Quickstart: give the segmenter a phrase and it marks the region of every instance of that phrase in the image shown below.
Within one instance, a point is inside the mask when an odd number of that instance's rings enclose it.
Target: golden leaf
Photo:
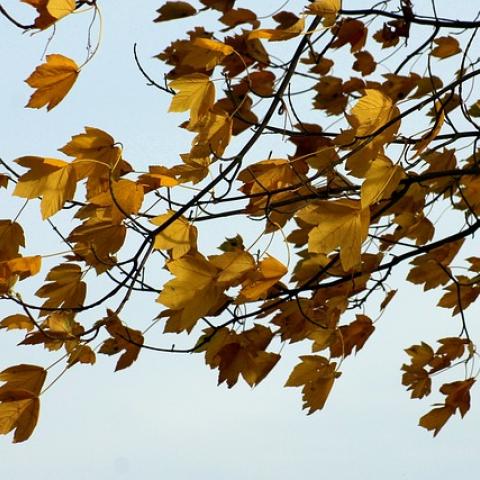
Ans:
[[[239,295],[237,298],[237,303],[242,303],[246,301],[254,301],[265,297],[271,287],[273,287],[288,271],[284,265],[272,256],[269,256],[260,262],[257,271],[249,275],[243,284]]]
[[[0,220],[0,260],[8,260],[19,256],[19,248],[25,246],[25,239],[23,229],[17,222],[13,222],[10,220]]]
[[[335,201],[318,201],[313,208],[307,206],[297,214],[300,219],[312,225],[317,225],[309,232],[309,252],[327,254],[338,248],[340,249],[340,258],[343,269],[347,271],[359,264],[361,259],[361,247],[363,242],[367,237],[370,219],[369,209],[360,207],[360,202],[347,199],[343,199]]]
[[[30,437],[37,423],[39,414],[39,399],[29,392],[20,390],[15,390],[0,393],[0,434],[6,434],[15,429],[13,443],[19,443],[25,441]]]
[[[400,182],[405,176],[405,174],[401,166],[393,164],[389,158],[381,153],[371,164],[366,174],[366,178],[361,187],[361,204],[363,209],[378,202],[383,199],[388,199],[396,189]]]
[[[29,199],[33,199],[42,196],[41,205],[42,218],[45,219],[53,215],[63,208],[65,202],[73,199],[75,192],[77,179],[72,164],[56,159],[31,156],[26,156],[15,160],[20,165],[30,169],[27,173],[23,174],[19,179],[13,194],[17,196]]]
[[[46,299],[41,307],[50,309],[62,307],[67,308],[82,307],[86,293],[86,284],[82,280],[82,272],[80,267],[74,264],[64,263],[51,269],[46,278],[47,282],[36,292],[36,296]],[[41,312],[44,314],[48,312]]]
[[[209,256],[209,262],[221,271],[220,272],[216,280],[219,282],[225,283],[231,286],[237,285],[242,282],[247,274],[255,269],[255,261],[252,255],[249,253],[240,249],[226,252],[220,255]]]
[[[185,75],[174,80],[169,83],[169,87],[173,89],[177,92],[173,98],[169,108],[169,112],[179,112],[190,111],[190,125],[193,126],[206,115],[211,106],[213,105],[215,97],[215,87],[207,75],[199,73],[192,73],[194,74]]]
[[[319,16],[324,18],[322,23],[325,27],[329,27],[335,24],[336,19],[338,12],[342,7],[342,0],[315,0],[312,4],[307,7],[308,12]]]
[[[288,40],[302,34],[305,28],[305,22],[303,17],[300,17],[296,22],[289,26],[285,28],[269,29],[265,29],[255,30],[250,33],[248,37],[249,40],[263,38],[269,41],[283,41]]]
[[[7,391],[14,390],[20,390],[28,392],[35,396],[39,395],[45,381],[47,372],[44,368],[34,365],[22,364],[7,368],[7,369],[0,372],[0,381],[7,382],[0,387],[0,393],[2,394]]]
[[[163,250],[161,249],[171,250],[172,259],[177,259],[188,253],[191,250],[196,250],[197,242],[197,228],[191,224],[182,216],[181,216],[155,236],[154,247],[156,249]],[[170,219],[176,213],[171,210],[166,214],[158,216],[150,220],[152,224],[160,226]]]
[[[436,436],[449,419],[454,413],[454,409],[450,406],[444,406],[433,409],[425,415],[420,418],[419,425],[429,430],[434,430],[434,436]]]
[[[46,56],[47,62],[38,66],[35,70],[25,81],[31,87],[36,89],[26,106],[30,108],[41,108],[46,105],[48,111],[60,103],[68,93],[77,79],[79,72],[79,68],[73,60],[60,54],[51,54]]]
[[[308,414],[323,408],[333,386],[335,380],[342,374],[336,370],[336,362],[329,363],[327,359],[321,356],[311,355],[300,356],[302,362],[296,366],[290,375],[285,385],[289,387],[302,387],[303,399],[304,402],[303,409],[309,409]]]
[[[153,22],[160,22],[192,16],[196,14],[197,10],[192,6],[188,3],[183,1],[168,1],[158,9],[157,12],[159,15]]]
[[[15,314],[7,317],[0,322],[0,328],[6,328],[7,330],[18,329],[24,329],[30,332],[34,328],[34,324],[28,316],[20,314]]]
[[[75,0],[20,0],[24,3],[27,3],[35,8],[39,14],[34,23],[35,27],[43,30],[48,28],[60,19],[71,13],[75,10],[76,6]]]

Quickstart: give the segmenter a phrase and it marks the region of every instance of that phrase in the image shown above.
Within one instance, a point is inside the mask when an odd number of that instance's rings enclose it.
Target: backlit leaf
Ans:
[[[60,54],[51,54],[46,56],[47,62],[38,66],[32,74],[25,80],[28,85],[36,90],[32,95],[26,107],[35,108],[41,108],[46,105],[48,111],[60,103],[68,93],[77,79],[79,72],[79,68],[73,60]]]

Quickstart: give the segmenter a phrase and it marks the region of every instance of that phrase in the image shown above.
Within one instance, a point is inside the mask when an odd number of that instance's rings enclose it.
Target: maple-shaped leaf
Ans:
[[[88,364],[93,365],[96,361],[96,356],[94,351],[87,345],[79,345],[73,349],[69,354],[67,362],[70,367],[78,363],[84,364]]]
[[[0,261],[0,293],[7,293],[13,286],[17,280],[21,280],[37,274],[40,270],[41,266],[41,257],[37,255],[38,256],[32,256],[24,257],[20,256],[6,261]]]
[[[280,359],[280,355],[265,351],[273,337],[272,331],[263,325],[255,324],[254,327],[239,334],[226,328],[221,329],[214,333],[208,328],[198,342],[202,342],[206,338],[211,336],[210,340],[199,347],[198,351],[205,351],[206,362],[210,367],[219,369],[218,384],[226,382],[229,389],[237,383],[240,374],[248,384],[253,387],[262,381]]]
[[[448,405],[432,409],[430,412],[429,412],[420,418],[419,425],[425,428],[430,431],[434,429],[434,437],[435,437],[454,413],[454,408]]]
[[[437,45],[432,51],[430,55],[443,59],[455,55],[461,52],[458,40],[451,36],[442,37],[434,38],[433,42]]]
[[[234,50],[232,47],[216,40],[201,37],[197,37],[189,44],[189,51],[183,59],[183,64],[188,65],[197,69],[202,69],[209,71],[213,69],[217,65],[222,62],[225,57],[232,54]]]
[[[158,9],[157,12],[159,15],[153,22],[160,22],[192,16],[196,14],[197,10],[189,3],[182,1],[168,1]]]
[[[297,214],[300,219],[312,225],[316,225],[308,234],[309,252],[318,253],[329,253],[338,248],[340,249],[340,258],[343,269],[347,271],[361,262],[361,246],[367,236],[370,219],[369,208],[361,208],[359,201],[345,199],[334,201],[319,201],[312,207],[306,207]]]
[[[0,260],[8,260],[19,256],[19,248],[25,246],[25,238],[23,229],[19,223],[4,219],[0,221]]]
[[[442,345],[437,350],[436,354],[445,356],[451,361],[456,359],[462,357],[465,351],[466,346],[470,345],[470,341],[467,339],[455,337],[446,337],[448,338],[443,338],[437,341]]]
[[[61,210],[66,202],[73,199],[75,192],[77,179],[72,164],[56,159],[31,156],[26,156],[15,160],[18,164],[30,170],[19,178],[13,194],[20,197],[31,199],[42,197],[41,206],[42,218],[46,219]]]
[[[212,155],[216,158],[222,156],[230,141],[232,133],[233,121],[231,117],[223,113],[212,113],[207,114],[192,130],[199,132],[192,143],[192,148],[189,154],[189,159],[200,159],[208,157]]]
[[[34,7],[38,13],[38,17],[35,19],[34,26],[42,30],[46,29],[62,18],[73,12],[76,8],[76,4],[75,0],[20,0],[24,3],[26,3]]]
[[[247,274],[255,269],[255,260],[251,254],[239,248],[238,249],[226,252],[220,255],[213,255],[208,257],[210,263],[220,270],[220,273],[218,274],[217,281],[232,286],[240,284],[245,278]]]
[[[109,355],[113,355],[124,350],[123,354],[119,358],[116,365],[115,371],[121,370],[130,366],[136,360],[144,342],[143,336],[141,332],[128,327],[123,324],[116,313],[108,309],[105,326],[111,338],[106,340],[102,345],[98,352]]]
[[[449,271],[450,273],[449,265],[453,260],[459,251],[465,240],[462,239],[457,241],[448,243],[430,251],[426,254],[418,256],[410,263],[415,266],[410,271],[406,279],[415,284],[424,284],[424,290],[428,290],[445,284],[450,280]]]
[[[383,199],[388,199],[396,189],[400,182],[405,176],[404,171],[400,165],[394,165],[390,159],[381,153],[371,164],[367,172],[361,188],[361,202],[362,208],[372,205]]]
[[[248,275],[242,286],[242,290],[237,298],[237,303],[242,303],[246,301],[255,301],[263,297],[268,293],[269,289],[275,285],[288,271],[286,267],[279,261],[271,256],[269,256],[260,262],[256,271]]]
[[[341,326],[338,330],[336,342],[330,345],[330,350],[332,357],[347,356],[351,354],[354,348],[356,353],[362,348],[369,337],[374,332],[375,328],[370,318],[365,315],[357,315],[356,320],[348,325]]]
[[[177,92],[173,98],[169,108],[169,112],[179,112],[190,111],[190,125],[195,125],[201,118],[205,116],[214,102],[215,96],[215,87],[207,75],[199,73],[193,73],[177,78],[169,83],[169,87],[173,89]]]
[[[356,135],[362,137],[367,137],[373,134],[382,127],[394,117],[398,115],[398,110],[394,105],[392,99],[377,89],[365,89],[364,94],[358,101],[352,109],[351,114],[347,117],[349,122],[355,130]]]
[[[408,365],[404,364],[401,369],[404,372],[402,376],[402,384],[408,387],[407,390],[411,392],[411,398],[418,398],[420,399],[426,396],[430,395],[432,382],[428,372],[425,368],[414,365]]]
[[[108,209],[108,215],[113,223],[120,223],[127,216],[138,213],[144,200],[144,191],[142,185],[127,179],[121,179],[117,181],[111,181],[108,191],[96,195],[89,198],[91,204],[100,206]]]
[[[44,368],[34,365],[22,364],[7,368],[7,369],[0,372],[0,381],[6,383],[0,387],[0,394],[12,390],[21,390],[26,391],[35,396],[39,395],[45,381],[47,372]]]
[[[25,441],[31,436],[38,420],[40,403],[38,397],[27,391],[21,390],[13,390],[11,391],[0,392],[0,434],[7,434],[13,430],[15,430],[13,442],[18,443]]]
[[[304,409],[309,409],[308,414],[323,408],[333,386],[335,380],[342,374],[336,370],[336,362],[330,363],[325,357],[313,355],[306,355],[299,358],[303,361],[295,367],[289,377],[285,385],[288,387],[302,387]]]
[[[365,51],[355,53],[356,60],[352,66],[353,70],[359,71],[363,76],[369,75],[374,72],[377,65],[373,57],[369,52]]]
[[[77,79],[79,72],[79,66],[71,59],[59,54],[51,54],[46,57],[46,63],[39,65],[31,75],[25,80],[28,85],[36,90],[32,95],[26,107],[35,108],[41,108],[46,105],[48,111],[60,103],[68,93]]]
[[[41,288],[37,290],[36,295],[41,298],[47,298],[41,307],[50,309],[62,307],[65,308],[77,308],[82,306],[86,295],[86,284],[82,280],[83,273],[78,265],[75,264],[65,263],[52,268],[46,277],[46,282]],[[41,312],[44,314],[48,312]]]
[[[257,19],[257,15],[252,11],[248,9],[244,8],[240,8],[236,9],[232,9],[225,12],[218,20],[228,27],[221,31],[225,31],[233,28],[241,24],[250,23],[254,29],[258,28],[260,26],[260,22]]]
[[[434,352],[430,345],[424,342],[419,345],[413,345],[404,351],[411,357],[411,364],[417,367],[423,367],[428,364],[432,360],[434,356]]]
[[[299,18],[293,23],[287,26],[282,25],[275,29],[261,29],[252,31],[249,35],[249,40],[255,39],[259,39],[263,38],[269,41],[283,41],[288,40],[302,34],[305,28],[305,21],[303,17]]]
[[[190,253],[167,263],[167,268],[175,277],[164,285],[163,290],[158,297],[157,301],[178,314],[174,314],[166,325],[166,331],[180,331],[185,330],[190,331],[201,317],[209,313],[211,309],[216,307],[224,301],[223,287],[219,286],[216,280],[218,270],[199,253]]]
[[[68,240],[75,243],[74,252],[79,256],[75,260],[79,258],[88,264],[94,266],[98,273],[103,272],[114,266],[116,262],[112,255],[118,251],[125,242],[126,232],[126,227],[123,223],[119,224],[112,224],[111,219],[104,219],[93,217],[74,229],[69,235]]]
[[[351,47],[351,52],[355,52],[361,50],[364,46],[367,38],[368,30],[362,21],[355,19],[348,18],[336,24],[332,31],[336,38],[332,44],[332,48],[340,48],[349,43]]]
[[[447,291],[446,292],[439,301],[437,305],[444,308],[453,308],[452,315],[456,315],[464,310],[476,300],[480,294],[480,286],[477,282],[472,282],[469,278],[463,275],[459,275],[456,279],[457,280],[443,289]]]
[[[74,158],[72,165],[74,169],[78,180],[87,178],[87,199],[109,190],[109,179],[116,181],[121,176],[132,171],[131,167],[126,161],[122,159],[122,150],[111,135],[100,129],[86,126],[85,132],[72,136],[71,140],[59,150],[63,153]]]
[[[161,249],[170,250],[173,259],[179,258],[186,254],[191,250],[196,250],[197,242],[197,228],[190,223],[182,215],[155,236],[154,249]],[[151,219],[151,223],[158,226],[162,225],[176,214],[171,210],[164,214]]]
[[[322,22],[325,27],[329,27],[335,24],[336,19],[338,12],[342,6],[342,0],[315,0],[312,4],[307,7],[308,12],[319,16],[323,18],[323,22]]]

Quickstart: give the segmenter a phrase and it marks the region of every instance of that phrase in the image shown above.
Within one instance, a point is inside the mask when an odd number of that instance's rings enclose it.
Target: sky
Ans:
[[[403,267],[389,283],[399,287],[399,292],[362,352],[344,361],[342,377],[337,381],[324,410],[308,417],[301,409],[300,389],[282,388],[299,355],[308,354],[308,345],[286,347],[280,365],[254,390],[240,382],[232,389],[216,385],[216,372],[208,370],[201,355],[172,355],[142,351],[137,362],[125,371],[114,373],[114,359],[100,356],[96,365],[70,369],[43,397],[40,421],[31,439],[22,444],[11,444],[10,437],[0,437],[0,477],[43,480],[68,476],[68,480],[156,478],[215,480],[282,479],[334,476],[336,480],[388,478],[392,480],[472,475],[478,468],[477,428],[480,418],[474,386],[472,408],[462,422],[456,415],[436,438],[417,426],[418,418],[429,410],[431,403],[441,399],[434,394],[425,401],[412,401],[401,382],[400,366],[408,359],[403,349],[422,340],[431,341],[458,333],[458,321],[446,310],[434,308],[440,293],[427,293],[405,281],[406,271]],[[50,33],[23,34],[0,16],[0,60],[3,68],[0,78],[0,157],[8,161],[25,154],[56,156],[56,150],[87,125],[102,128],[124,144],[124,156],[139,170],[152,163],[173,164],[192,139],[176,127],[184,118],[167,114],[170,97],[147,85],[134,64],[132,49],[136,41],[143,66],[157,79],[164,75],[159,61],[152,58],[192,22],[153,24],[152,20],[161,0],[136,2],[118,0],[100,2],[103,18],[101,47],[63,103],[51,112],[23,109],[32,91],[23,81],[40,62]],[[61,53],[81,61],[84,57],[89,14],[72,16],[59,23],[47,53]],[[49,364],[54,358],[35,348],[16,347],[16,333],[0,331],[0,370],[17,363]],[[44,232],[36,213],[38,205],[31,205],[21,214],[28,236],[48,245],[58,241]],[[145,324],[158,312],[143,303],[133,302],[127,313]],[[21,18],[31,18],[29,6],[19,6],[17,0],[1,0],[1,4]],[[473,337],[479,337],[478,305],[467,310]],[[4,199],[2,218],[11,218],[13,205]],[[233,234],[238,225],[223,224],[225,235]],[[299,12],[303,3],[291,1],[286,8]],[[2,316],[16,311],[3,301]],[[344,8],[355,8],[366,2],[344,2]],[[37,244],[27,245],[27,252],[34,254]],[[260,8],[267,14],[270,8],[263,4]],[[238,2],[248,7],[252,2]]]

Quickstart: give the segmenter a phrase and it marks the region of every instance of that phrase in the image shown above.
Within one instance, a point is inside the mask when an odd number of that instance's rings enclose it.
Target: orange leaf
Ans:
[[[68,93],[77,79],[79,72],[79,68],[73,60],[60,54],[51,54],[47,56],[47,62],[38,66],[35,70],[25,81],[31,87],[36,89],[26,106],[30,108],[41,108],[46,105],[48,111],[60,103]]]
[[[434,42],[437,46],[432,50],[431,55],[443,59],[457,54],[461,52],[458,40],[451,36],[435,38]]]

